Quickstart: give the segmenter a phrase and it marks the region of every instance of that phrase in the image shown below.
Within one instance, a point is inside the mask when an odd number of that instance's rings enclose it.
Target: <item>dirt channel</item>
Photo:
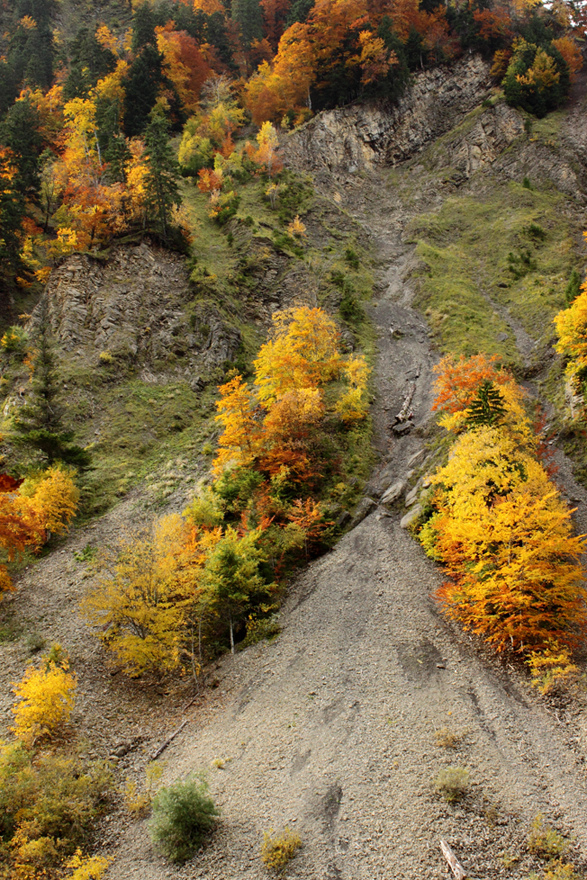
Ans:
[[[220,663],[218,697],[204,715],[198,713],[166,752],[168,779],[205,766],[224,819],[211,845],[185,868],[171,872],[176,877],[231,880],[266,877],[258,854],[263,832],[289,827],[300,835],[304,846],[287,871],[290,878],[357,880],[445,877],[447,869],[438,844],[442,836],[450,842],[471,876],[524,878],[540,865],[525,848],[529,826],[538,813],[574,839],[571,855],[579,866],[587,850],[586,718],[580,712],[558,711],[538,699],[517,672],[479,654],[472,643],[440,618],[430,595],[441,580],[439,571],[399,525],[401,511],[390,515],[380,507],[348,534],[331,553],[311,565],[294,584],[282,615],[283,631],[276,643],[257,646]],[[403,478],[423,444],[420,436],[430,414],[433,354],[426,325],[411,305],[412,289],[406,277],[413,254],[403,239],[408,215],[381,178],[350,185],[347,201],[370,234],[381,263],[381,284],[370,314],[379,332],[377,442],[383,460],[379,472]],[[115,880],[132,877],[158,880],[171,870],[153,856],[144,827],[136,824],[125,833],[111,872]],[[431,781],[448,765],[470,770],[470,792],[461,806],[449,806],[436,795]],[[413,432],[399,438],[389,430],[407,392],[415,383]],[[585,509],[586,493],[574,484],[567,461],[558,456],[568,493]],[[438,732],[447,728],[459,742],[449,749]],[[216,758],[226,761],[222,769],[211,769]]]

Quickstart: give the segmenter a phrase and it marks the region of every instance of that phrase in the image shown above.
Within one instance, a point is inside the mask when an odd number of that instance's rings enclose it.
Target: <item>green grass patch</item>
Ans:
[[[497,184],[478,197],[458,196],[447,198],[438,212],[420,216],[411,224],[410,235],[417,244],[417,253],[421,260],[418,305],[426,312],[441,349],[471,354],[480,351],[498,355],[507,362],[517,365],[519,358],[513,332],[499,312],[499,307],[505,307],[513,319],[536,341],[545,344],[552,337],[552,319],[565,303],[565,292],[571,271],[575,264],[574,239],[577,231],[564,216],[564,196],[552,190],[527,189],[521,183]]]

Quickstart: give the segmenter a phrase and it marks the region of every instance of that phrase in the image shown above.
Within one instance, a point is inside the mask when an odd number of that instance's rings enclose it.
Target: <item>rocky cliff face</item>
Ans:
[[[196,305],[184,259],[179,255],[143,243],[136,246],[117,246],[106,262],[83,255],[73,255],[53,272],[45,293],[49,320],[54,337],[66,352],[82,356],[91,362],[98,361],[101,353],[127,357],[148,366],[168,364],[178,358],[187,358],[186,365],[191,371],[196,367],[211,369],[234,357],[241,342],[237,329],[226,326],[214,308]],[[41,320],[41,307],[37,307],[31,319],[31,329]]]
[[[469,56],[450,69],[438,68],[418,74],[402,99],[396,105],[380,102],[341,108],[320,114],[302,129],[293,133],[283,147],[288,164],[335,178],[340,175],[355,174],[382,164],[393,165],[413,156],[429,142],[451,129],[488,94],[491,87],[488,65],[478,56]]]

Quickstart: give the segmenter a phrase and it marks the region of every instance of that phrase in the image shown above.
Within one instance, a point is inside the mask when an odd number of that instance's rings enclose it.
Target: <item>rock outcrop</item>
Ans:
[[[240,333],[233,327],[228,327],[214,308],[194,303],[194,292],[190,285],[185,259],[174,253],[142,243],[136,246],[115,246],[107,262],[77,253],[66,259],[52,274],[42,301],[31,317],[31,328],[39,323],[45,302],[52,333],[64,351],[80,353],[92,363],[102,354],[127,357],[147,366],[171,364],[184,358],[189,368],[211,369],[234,357],[240,345]]]
[[[449,70],[441,67],[418,74],[404,96],[394,105],[384,102],[374,102],[337,109],[323,113],[295,132],[284,143],[283,150],[288,164],[317,173],[326,173],[332,178],[342,175],[355,174],[382,164],[393,165],[417,154],[426,144],[453,128],[458,121],[474,108],[491,88],[488,65],[478,56],[468,56]]]

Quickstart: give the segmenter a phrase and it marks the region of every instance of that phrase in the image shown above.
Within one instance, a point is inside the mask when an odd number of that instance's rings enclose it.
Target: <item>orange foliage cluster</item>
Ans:
[[[49,533],[60,534],[66,530],[76,511],[79,493],[70,474],[57,467],[52,468],[35,478],[24,481],[15,479],[5,474],[0,474],[0,545],[10,561],[18,554],[30,549],[34,552],[38,551],[46,540]],[[5,565],[0,565],[0,593],[12,590],[12,582]]]
[[[495,360],[479,356],[469,359],[446,358],[438,367],[436,407],[450,412],[450,427],[461,432],[452,447],[448,464],[438,470],[431,480],[436,489],[432,498],[433,513],[420,530],[419,537],[428,553],[443,562],[448,578],[437,593],[446,614],[499,650],[548,650],[555,644],[573,646],[586,630],[584,574],[579,558],[585,549],[584,537],[574,537],[570,513],[535,454],[537,443],[528,414],[524,412],[524,397],[509,374],[496,370]],[[467,414],[481,382],[489,380],[499,391],[506,412],[493,424],[467,425]]]

